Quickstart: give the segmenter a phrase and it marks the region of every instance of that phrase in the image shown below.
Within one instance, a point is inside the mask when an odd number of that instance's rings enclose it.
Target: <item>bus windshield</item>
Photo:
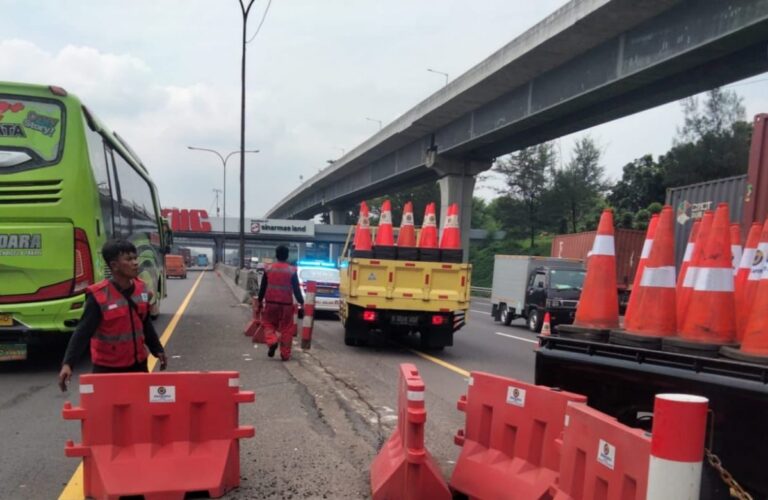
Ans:
[[[63,148],[63,106],[58,101],[15,97],[0,95],[0,168],[14,171],[57,163]]]

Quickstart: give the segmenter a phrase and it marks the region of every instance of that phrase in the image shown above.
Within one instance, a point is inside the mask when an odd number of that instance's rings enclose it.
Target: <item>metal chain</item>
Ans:
[[[705,449],[705,453],[709,464],[719,473],[722,480],[729,488],[731,497],[741,500],[754,500],[752,496],[744,490],[728,471],[723,467],[720,458],[708,449]]]

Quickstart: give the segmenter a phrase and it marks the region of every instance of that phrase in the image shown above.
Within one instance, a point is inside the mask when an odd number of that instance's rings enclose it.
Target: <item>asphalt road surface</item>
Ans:
[[[463,426],[464,415],[456,410],[456,401],[466,390],[468,372],[477,370],[533,382],[535,338],[519,320],[509,327],[491,321],[489,300],[473,299],[467,324],[455,337],[455,345],[440,352],[419,353],[415,337],[397,344],[378,337],[367,347],[345,347],[341,325],[333,316],[317,319],[311,351],[303,351],[295,346],[293,360],[284,363],[267,357],[265,346],[252,344],[241,332],[250,317],[250,309],[238,303],[222,280],[212,272],[205,272],[171,334],[166,347],[169,357],[169,370],[239,370],[243,389],[256,391],[256,403],[241,405],[240,422],[256,427],[256,437],[241,442],[241,487],[226,498],[363,498],[369,495],[368,467],[382,443],[388,439],[396,423],[398,370],[401,363],[415,363],[426,385],[427,446],[448,478],[460,449],[452,443],[455,432]],[[61,420],[61,409],[65,399],[77,403],[76,382],[68,394],[59,392],[56,378],[64,346],[60,345],[33,353],[28,362],[0,364],[0,425],[4,439],[0,456],[0,498],[58,498],[77,469],[78,460],[64,457],[63,449],[66,439],[79,440],[79,424]],[[171,319],[201,274],[193,271],[186,280],[172,280],[156,326],[161,335],[168,327]],[[76,374],[89,371],[86,361],[76,368]]]

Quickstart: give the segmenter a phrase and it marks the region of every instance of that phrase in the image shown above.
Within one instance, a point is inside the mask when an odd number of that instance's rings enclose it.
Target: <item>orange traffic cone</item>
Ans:
[[[704,255],[696,273],[694,285],[683,326],[678,337],[664,339],[662,345],[664,350],[713,357],[717,355],[721,346],[733,344],[736,336],[734,301],[734,280],[731,266],[730,249],[729,210],[727,203],[720,203],[715,213],[710,234],[704,250]]]
[[[579,300],[573,325],[558,325],[558,331],[560,335],[577,336],[583,338],[595,340],[605,340],[610,330],[619,327],[618,296],[616,282],[616,267],[613,220],[613,214],[611,210],[605,209],[601,217],[588,263],[583,289]]]
[[[459,224],[458,203],[449,205],[446,216],[440,240],[441,257],[441,261],[446,262],[462,262],[463,254],[461,247],[461,240]]]
[[[651,252],[658,222],[659,214],[653,214],[649,222],[645,239],[640,259],[639,259],[632,287],[628,304],[625,313],[625,323],[629,321],[634,312],[637,302],[634,298],[634,292],[638,289],[643,271],[646,265]]]
[[[385,200],[382,204],[380,217],[375,239],[375,245],[373,249],[373,254],[374,258],[387,259],[394,259],[396,256],[396,249],[394,245],[393,227],[392,222],[391,204],[389,200]]]
[[[701,223],[701,220],[696,220],[693,224],[686,247],[682,263],[681,264],[681,268],[678,273],[676,287],[678,295],[682,287],[686,273],[691,263],[694,252],[696,241]]]
[[[745,307],[745,297],[747,282],[754,261],[756,257],[757,247],[760,240],[761,228],[761,223],[753,223],[750,229],[737,272],[735,280],[735,299],[737,334],[737,341],[742,341],[749,317],[749,311]]]
[[[551,334],[551,317],[549,311],[545,312],[545,313],[542,325],[541,334],[543,336],[550,336]]]
[[[423,224],[418,239],[418,245],[420,256],[420,260],[436,262],[439,261],[439,252],[438,245],[437,224],[434,203],[429,203],[426,208]]]
[[[362,202],[360,206],[360,212],[354,240],[352,256],[354,257],[365,258],[372,258],[372,243],[369,216],[369,210],[366,203]]]
[[[675,296],[676,292],[674,245],[674,221],[673,208],[665,205],[659,217],[653,244],[648,261],[644,269],[638,288],[631,291],[636,301],[636,314],[625,321],[624,330],[615,330],[610,333],[611,343],[657,349],[661,348],[661,338],[673,336],[677,331]]]
[[[740,308],[737,315],[742,315],[746,318],[750,317],[759,284],[764,271],[766,260],[766,256],[768,256],[768,219],[764,223],[761,233],[760,238],[750,270],[743,288],[743,293],[740,298],[741,300]]]
[[[418,260],[418,251],[416,247],[416,241],[413,210],[413,204],[409,201],[404,204],[402,219],[397,241],[397,258],[400,260]]]
[[[700,221],[689,264],[684,275],[682,272],[678,279],[677,300],[676,308],[677,326],[677,331],[682,330],[684,320],[686,315],[691,294],[692,294],[698,267],[701,263],[704,253],[705,248],[711,229],[714,213],[711,211],[705,211]]]
[[[729,346],[722,347],[721,352],[724,356],[738,360],[764,364],[768,364],[768,273],[764,272],[761,277],[755,298],[739,350]]]
[[[741,234],[740,225],[735,223],[730,226],[731,249],[733,273],[735,278],[742,257]]]

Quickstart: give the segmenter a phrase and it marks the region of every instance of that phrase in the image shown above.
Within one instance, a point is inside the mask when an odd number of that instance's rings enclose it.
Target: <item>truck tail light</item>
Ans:
[[[87,236],[84,230],[75,227],[75,248],[74,277],[72,289],[72,294],[80,292],[92,284],[94,279],[93,270],[92,258]]]
[[[363,313],[363,320],[367,322],[372,322],[376,321],[377,317],[377,315],[376,311],[369,310],[365,310]]]
[[[433,315],[432,317],[432,321],[431,321],[433,326],[438,326],[443,325],[445,321],[445,317],[441,315]]]

